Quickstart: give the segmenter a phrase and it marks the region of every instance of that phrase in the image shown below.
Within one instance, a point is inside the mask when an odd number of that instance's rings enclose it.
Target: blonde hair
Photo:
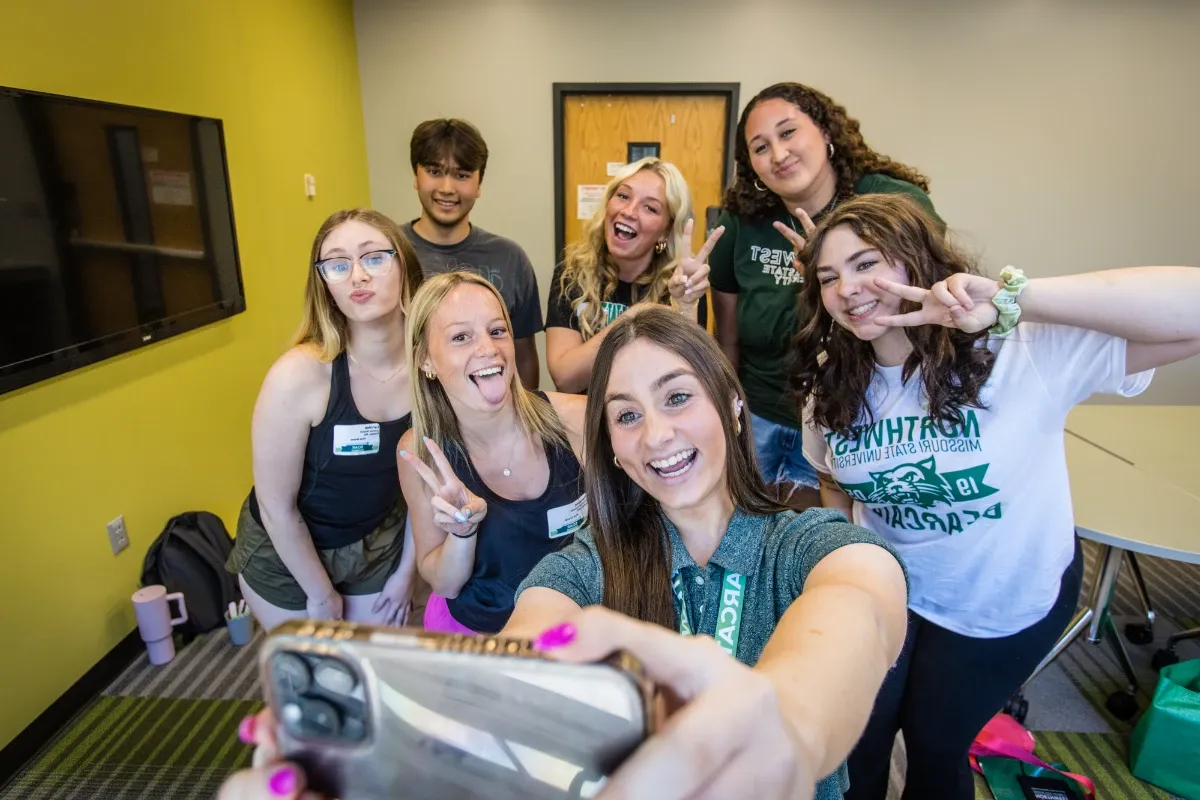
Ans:
[[[423,440],[428,437],[444,448],[449,444],[457,447],[466,455],[457,419],[444,388],[436,378],[431,379],[419,370],[429,355],[428,336],[429,321],[451,291],[460,286],[473,285],[484,287],[492,294],[503,314],[504,321],[510,332],[512,328],[508,310],[498,290],[487,280],[473,273],[457,271],[437,275],[427,279],[413,297],[408,310],[406,337],[406,349],[412,374],[412,422],[415,450],[419,458],[429,463],[430,457]],[[510,392],[520,425],[530,436],[536,436],[548,445],[569,446],[564,427],[549,401],[528,390],[521,384],[515,363],[507,366],[510,384]]]
[[[624,166],[607,185],[603,202],[585,226],[582,239],[566,248],[559,288],[564,297],[573,297],[572,309],[579,319],[580,331],[585,340],[598,333],[606,322],[602,303],[615,292],[619,278],[618,267],[608,253],[604,224],[609,202],[619,186],[638,172],[649,171],[659,176],[664,183],[669,219],[664,253],[653,253],[648,269],[635,281],[635,285],[647,287],[642,297],[649,297],[655,302],[666,302],[669,297],[669,281],[678,263],[685,225],[692,214],[692,204],[687,183],[679,169],[672,164],[654,157],[649,157]]]
[[[338,226],[349,221],[359,221],[379,231],[396,251],[401,277],[400,311],[406,313],[414,294],[422,282],[422,273],[417,255],[397,224],[385,215],[372,209],[356,208],[334,212],[322,223],[313,241],[305,293],[303,317],[299,329],[293,338],[292,346],[311,345],[317,350],[319,359],[324,362],[332,361],[345,349],[347,334],[347,319],[332,297],[317,264],[325,238]]]

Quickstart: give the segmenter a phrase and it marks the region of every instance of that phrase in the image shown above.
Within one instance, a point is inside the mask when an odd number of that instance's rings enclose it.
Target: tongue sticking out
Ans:
[[[503,372],[497,372],[489,375],[472,375],[471,379],[475,384],[486,401],[490,404],[496,405],[502,402],[508,389],[508,382]]]

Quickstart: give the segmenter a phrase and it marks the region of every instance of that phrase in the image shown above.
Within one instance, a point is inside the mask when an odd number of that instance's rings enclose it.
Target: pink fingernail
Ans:
[[[244,718],[239,725],[238,732],[238,737],[244,744],[254,744],[254,737],[256,722],[256,717],[252,715]]]
[[[298,784],[298,777],[294,768],[288,766],[284,766],[276,771],[269,780],[269,788],[272,794],[278,797],[286,797],[296,791]]]
[[[545,631],[536,638],[532,644],[533,649],[540,651],[553,650],[570,644],[576,636],[576,628],[572,623],[566,622]]]

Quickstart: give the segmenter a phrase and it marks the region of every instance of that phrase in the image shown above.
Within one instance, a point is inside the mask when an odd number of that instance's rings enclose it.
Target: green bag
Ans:
[[[1065,771],[1065,765],[1057,764],[1042,767],[1012,758],[1000,757],[979,757],[978,762],[982,773],[995,800],[1025,800],[1029,795],[1025,793],[1020,783],[1023,777],[1051,779],[1062,782],[1063,790],[1071,800],[1084,800],[1084,793]]]
[[[1131,736],[1131,771],[1134,776],[1189,800],[1200,800],[1200,658],[1162,668],[1152,703],[1140,719]]]

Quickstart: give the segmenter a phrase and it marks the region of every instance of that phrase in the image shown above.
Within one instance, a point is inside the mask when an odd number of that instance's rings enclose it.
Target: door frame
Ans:
[[[637,95],[724,95],[727,102],[722,171],[724,178],[722,189],[726,189],[732,184],[734,171],[734,141],[739,108],[740,83],[632,83],[556,83],[552,84],[553,102],[553,137],[555,228],[555,264],[560,263],[565,247],[565,215],[566,197],[562,184],[565,171],[564,130],[564,97],[568,95],[605,95],[614,94]]]

